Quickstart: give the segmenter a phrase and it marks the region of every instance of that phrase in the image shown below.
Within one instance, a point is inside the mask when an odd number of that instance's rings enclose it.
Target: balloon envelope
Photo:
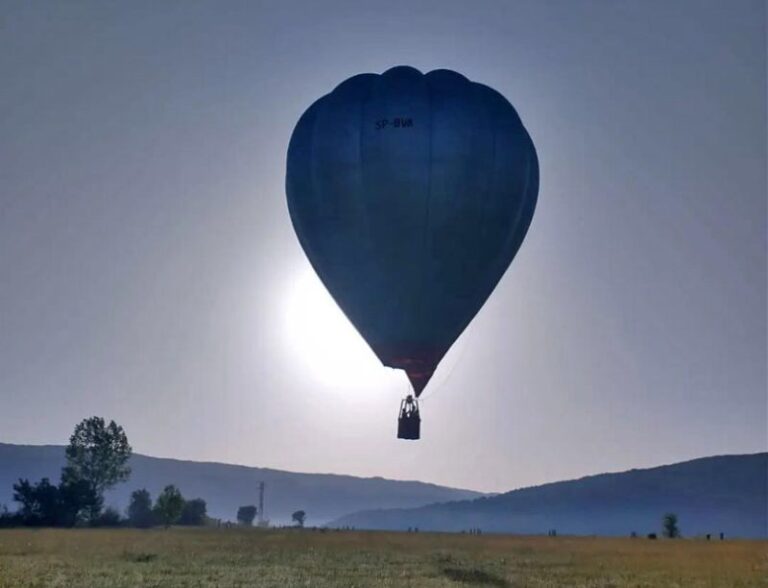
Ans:
[[[311,105],[296,125],[288,150],[286,188],[291,219],[300,242],[311,263],[329,292],[384,365],[406,370],[418,397],[442,358],[482,306],[517,253],[530,224],[538,193],[538,163],[534,145],[511,104],[498,92],[447,69],[423,73],[403,65],[379,74],[362,74],[350,78]]]

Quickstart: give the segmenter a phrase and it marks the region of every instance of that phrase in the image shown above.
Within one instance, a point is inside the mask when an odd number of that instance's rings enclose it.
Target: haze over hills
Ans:
[[[768,536],[768,452],[759,454],[714,456],[653,468],[590,476],[579,479],[520,489],[494,496],[407,509],[393,509],[358,512],[336,519],[330,526],[354,526],[358,528],[400,530],[415,526],[421,530],[454,531],[478,527],[487,532],[539,534],[555,528],[559,534],[629,535],[633,531],[642,534],[659,531],[663,514],[672,511],[679,516],[681,530],[684,536],[723,532],[729,537],[764,538]]]
[[[186,498],[202,498],[206,500],[210,516],[234,521],[238,506],[258,503],[258,482],[266,482],[265,514],[275,524],[289,523],[292,512],[301,509],[307,512],[309,525],[320,525],[350,512],[375,508],[405,508],[440,502],[479,497],[482,493],[411,481],[400,481],[327,474],[307,474],[218,463],[185,461],[134,454],[130,462],[132,473],[128,482],[119,485],[107,493],[105,503],[124,511],[132,491],[139,488],[147,488],[154,498],[166,484],[175,484]],[[64,460],[64,447],[0,444],[0,505],[5,504],[12,510],[17,506],[12,499],[12,485],[20,478],[28,478],[34,482],[46,476],[57,483]]]
[[[412,481],[400,481],[329,474],[307,474],[218,463],[183,461],[135,454],[131,459],[132,474],[130,480],[107,493],[105,504],[125,510],[132,490],[146,487],[155,497],[166,484],[177,484],[186,498],[205,498],[210,516],[233,521],[238,506],[257,503],[259,481],[267,483],[266,514],[275,524],[288,523],[293,510],[307,510],[309,525],[352,526],[359,528],[401,530],[418,526],[420,530],[459,531],[479,526],[484,532],[545,533],[552,528],[563,534],[627,535],[633,531],[642,534],[659,530],[662,514],[673,511],[678,515],[684,536],[723,532],[730,537],[768,538],[768,453],[709,457],[665,466],[598,475],[515,490],[496,496]],[[0,502],[13,510],[12,485],[21,477],[36,481],[45,476],[56,482],[65,459],[63,446],[31,446],[0,443]]]

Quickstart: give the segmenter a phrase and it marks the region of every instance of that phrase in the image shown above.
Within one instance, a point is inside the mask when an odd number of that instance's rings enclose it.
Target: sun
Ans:
[[[284,301],[284,334],[290,353],[302,362],[308,373],[317,383],[336,388],[396,386],[404,383],[404,376],[400,371],[384,367],[335,302],[313,270],[308,267],[298,272],[289,283]]]

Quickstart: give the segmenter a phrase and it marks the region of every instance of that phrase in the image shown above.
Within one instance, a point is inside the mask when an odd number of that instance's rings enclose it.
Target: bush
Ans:
[[[92,527],[120,527],[124,522],[118,510],[112,507],[107,507],[91,524]]]
[[[23,519],[21,515],[16,512],[10,512],[4,504],[0,510],[0,528],[8,528],[22,526],[23,524]]]
[[[146,489],[140,489],[134,491],[131,495],[130,503],[127,510],[128,521],[130,525],[139,528],[149,528],[154,524],[155,518],[153,511],[152,499],[149,493]]]
[[[197,498],[185,502],[179,521],[179,525],[200,526],[205,525],[207,518],[207,506],[205,500]]]

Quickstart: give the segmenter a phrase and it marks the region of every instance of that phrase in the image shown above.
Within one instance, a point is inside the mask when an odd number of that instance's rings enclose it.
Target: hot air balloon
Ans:
[[[286,190],[290,217],[303,250],[326,288],[384,366],[405,370],[416,397],[410,396],[401,403],[398,437],[419,439],[418,400],[444,355],[483,305],[514,258],[529,228],[537,200],[539,173],[535,148],[515,109],[499,92],[445,68],[424,74],[412,67],[398,66],[379,75],[368,73],[351,77],[312,104],[300,118],[291,137],[287,160]]]

